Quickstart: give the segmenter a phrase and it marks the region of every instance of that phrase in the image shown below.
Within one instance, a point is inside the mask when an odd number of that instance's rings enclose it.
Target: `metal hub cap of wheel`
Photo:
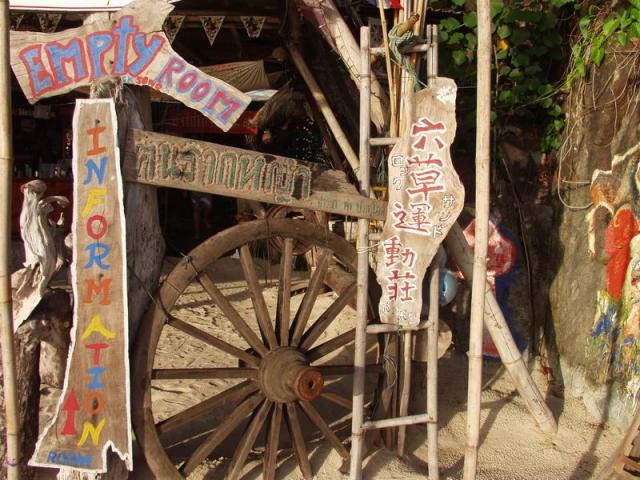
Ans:
[[[275,402],[287,403],[299,400],[311,401],[319,396],[325,383],[320,371],[311,367],[302,352],[293,347],[281,347],[269,352],[261,363],[258,376],[260,387],[266,397]]]

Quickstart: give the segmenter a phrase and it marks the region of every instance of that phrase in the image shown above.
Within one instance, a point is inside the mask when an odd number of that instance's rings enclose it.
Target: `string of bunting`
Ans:
[[[207,37],[211,46],[212,46],[221,28],[225,18],[224,16],[200,16],[200,20],[205,31]]]
[[[182,15],[173,15],[166,18],[163,24],[163,30],[169,41],[172,44],[180,29],[186,17]]]
[[[267,17],[261,16],[241,16],[241,20],[244,26],[248,36],[251,38],[258,38],[260,35],[263,27]]]
[[[39,13],[37,16],[42,32],[47,33],[51,33],[55,32],[62,18],[62,14],[54,14]]]

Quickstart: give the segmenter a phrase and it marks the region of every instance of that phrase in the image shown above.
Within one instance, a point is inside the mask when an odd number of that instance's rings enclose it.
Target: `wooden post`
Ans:
[[[364,415],[364,401],[366,350],[366,326],[368,322],[368,310],[369,240],[368,236],[369,220],[360,217],[358,221],[358,238],[357,245],[358,249],[357,272],[357,319],[355,340],[353,390],[352,439],[350,465],[350,480],[362,480],[362,461],[364,437],[363,425]],[[370,87],[370,36],[369,27],[361,27],[360,34],[361,67],[360,90],[360,136],[359,149],[361,170],[360,181],[360,191],[363,196],[368,197],[370,193],[369,164],[370,145],[369,141],[370,133]]]
[[[383,2],[378,2],[383,36],[385,61],[390,99],[390,112],[389,133],[391,137],[396,137],[398,128],[397,119],[397,104],[395,96],[395,85],[393,77],[393,70],[391,62],[391,57],[389,47],[388,31],[386,17]]]
[[[557,432],[557,424],[552,413],[546,404],[540,392],[530,376],[521,354],[511,335],[509,328],[491,288],[486,286],[484,322],[498,351],[503,364],[510,375],[529,410],[543,432],[551,434]],[[474,275],[473,264],[473,253],[459,224],[454,224],[445,240],[445,246],[450,259],[458,266],[468,284],[471,284]]]
[[[11,223],[12,160],[11,80],[9,62],[9,39],[10,21],[8,0],[0,0],[0,99],[0,168],[0,247],[0,338],[4,387],[4,398],[6,441],[6,452],[4,462],[7,472],[7,480],[19,479],[19,442],[20,435],[18,419],[18,405],[16,381],[16,363],[13,330],[11,289],[10,280],[10,245]]]
[[[360,180],[360,162],[357,156],[329,105],[327,99],[313,76],[297,46],[292,44],[287,47],[293,61],[304,80],[312,95],[320,111],[324,117],[337,142],[355,174]],[[369,122],[366,127],[369,128]]]
[[[429,289],[429,306],[427,336],[427,380],[426,409],[428,416],[434,420],[427,424],[427,446],[428,480],[439,480],[438,439],[438,370],[439,308],[439,296],[440,276],[439,259],[437,255],[432,262]]]
[[[464,466],[464,480],[472,480],[476,479],[478,441],[479,437],[482,376],[482,340],[486,282],[486,263],[489,221],[490,173],[490,122],[491,100],[491,21],[489,0],[479,0],[477,4],[478,24],[477,86],[476,155],[476,238],[473,269],[470,336],[468,357],[469,361],[468,399],[467,414],[467,441]]]

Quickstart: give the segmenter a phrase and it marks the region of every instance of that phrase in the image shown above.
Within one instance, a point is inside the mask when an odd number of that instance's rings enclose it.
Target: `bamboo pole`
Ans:
[[[363,431],[366,348],[366,332],[368,309],[368,272],[369,268],[368,257],[368,234],[369,220],[361,217],[358,221],[358,232],[357,289],[357,319],[355,339],[353,391],[352,436],[350,467],[350,480],[362,480],[362,462],[364,435]],[[371,93],[370,51],[370,33],[368,27],[361,27],[360,34],[361,69],[360,86],[360,128],[359,151],[361,168],[360,191],[363,196],[368,197],[370,193],[369,162],[370,146],[369,142],[371,113],[370,97]]]
[[[391,137],[396,137],[398,125],[397,122],[397,104],[395,100],[395,90],[389,45],[388,32],[386,17],[382,0],[378,1],[383,36],[384,52],[388,82],[390,101],[390,112],[389,133]]]
[[[426,410],[429,417],[434,421],[427,424],[427,446],[428,480],[439,480],[438,449],[438,392],[437,388],[438,376],[438,370],[439,300],[440,273],[438,255],[432,260],[431,274],[429,286],[429,305],[427,335],[427,381]]]
[[[403,342],[401,346],[402,356],[402,372],[400,386],[399,411],[399,416],[403,417],[408,415],[408,411],[410,395],[411,385],[412,355],[412,347],[413,331],[405,331],[402,335]],[[397,448],[397,455],[401,457],[405,455],[406,433],[406,426],[402,425],[398,427]]]
[[[313,76],[297,46],[290,44],[288,50],[295,65],[303,78],[313,97],[319,109],[326,121],[337,142],[355,173],[356,177],[360,179],[360,162],[357,156],[340,125],[319,85]],[[367,123],[367,128],[369,127],[369,123]]]
[[[486,284],[486,263],[489,221],[490,171],[490,122],[491,100],[491,21],[489,0],[477,0],[478,30],[476,128],[476,209],[475,244],[472,287],[470,338],[469,343],[469,367],[467,421],[467,441],[464,465],[463,480],[472,480],[476,479],[478,445],[480,425],[480,413],[482,374],[482,339]]]
[[[0,0],[0,98],[4,98],[0,103],[0,196],[3,200],[0,205],[0,338],[4,384],[6,433],[7,438],[5,462],[7,470],[7,478],[11,480],[19,478],[19,410],[17,394],[15,347],[14,343],[12,305],[9,264],[10,260],[12,159],[11,79],[9,65],[9,39],[10,21],[8,0]]]
[[[553,415],[529,373],[519,350],[512,337],[508,326],[497,301],[488,284],[486,289],[484,322],[500,355],[503,364],[510,375],[529,410],[543,432],[553,435],[557,430],[557,424]],[[450,258],[460,269],[467,283],[471,283],[474,274],[473,265],[473,254],[465,238],[461,227],[456,222],[445,239],[445,246]]]

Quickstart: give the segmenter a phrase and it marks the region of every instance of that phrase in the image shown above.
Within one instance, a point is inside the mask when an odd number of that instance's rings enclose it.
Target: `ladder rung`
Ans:
[[[392,333],[396,333],[421,330],[429,327],[431,323],[427,320],[421,322],[416,325],[383,324],[373,324],[367,325],[366,330],[366,334],[377,334]]]
[[[386,428],[403,426],[426,423],[438,423],[435,419],[428,414],[417,414],[419,415],[414,415],[369,421],[364,422],[362,426],[362,430],[369,430]]]
[[[399,142],[400,138],[398,137],[379,137],[377,138],[370,138],[370,145],[373,146],[381,146],[394,145]]]
[[[633,469],[637,472],[640,472],[640,463],[639,463],[628,457],[624,456],[622,456],[619,460],[627,466]]]

